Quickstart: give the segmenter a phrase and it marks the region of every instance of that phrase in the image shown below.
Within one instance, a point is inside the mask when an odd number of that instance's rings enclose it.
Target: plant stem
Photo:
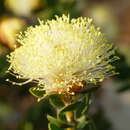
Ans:
[[[68,111],[66,112],[65,113],[66,119],[68,123],[70,123],[74,124],[76,122],[74,118],[74,111]],[[70,104],[72,100],[72,97],[70,96],[66,96],[62,98],[62,100],[66,106]],[[66,130],[75,130],[75,128],[71,128],[73,127],[69,128],[66,128]]]
[[[65,113],[67,121],[69,122],[67,123],[74,123],[75,122],[74,117],[74,112],[73,111],[69,111]],[[76,130],[73,128],[68,128],[65,130]]]
[[[76,130],[73,128],[68,128],[65,130]]]

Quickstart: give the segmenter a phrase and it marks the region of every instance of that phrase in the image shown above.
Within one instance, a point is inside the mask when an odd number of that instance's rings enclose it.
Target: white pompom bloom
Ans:
[[[110,63],[117,59],[114,55],[114,50],[112,44],[108,44],[104,36],[100,31],[100,29],[94,26],[91,19],[83,18],[82,17],[75,19],[70,20],[69,16],[64,15],[61,17],[56,16],[56,20],[52,20],[45,22],[40,20],[40,25],[34,26],[36,27],[31,27],[27,29],[24,34],[20,34],[18,38],[18,42],[22,45],[10,54],[8,59],[10,63],[9,71],[14,74],[15,74],[17,78],[26,79],[30,81],[37,81],[39,86],[43,88],[47,93],[67,93],[72,94],[87,86],[83,85],[86,83],[92,83],[96,84],[97,82],[101,82],[105,78],[114,74],[114,68]]]

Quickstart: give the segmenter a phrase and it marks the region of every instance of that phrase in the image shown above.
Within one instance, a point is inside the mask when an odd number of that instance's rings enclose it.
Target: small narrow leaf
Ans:
[[[76,118],[78,118],[82,116],[82,112],[84,111],[85,107],[87,107],[86,102],[86,97],[84,97],[81,102],[80,107],[76,109]]]
[[[29,92],[34,96],[37,98],[40,98],[44,96],[45,92],[44,90],[38,87],[33,87],[29,89]]]
[[[49,130],[65,130],[63,128],[59,128],[55,125],[50,123],[48,125]]]
[[[73,125],[62,121],[53,117],[49,115],[47,115],[47,118],[51,124],[53,124],[58,127],[60,128],[64,128],[73,127]]]
[[[50,123],[56,125],[56,126],[61,128],[62,124],[63,123],[59,120],[49,115],[47,115],[47,119],[48,119]]]
[[[78,128],[82,129],[88,124],[90,123],[86,120],[86,116],[84,115],[77,119],[78,122],[77,127]]]
[[[78,102],[71,104],[62,108],[60,111],[60,113],[67,112],[67,111],[71,111],[75,110],[80,107],[81,103],[82,102]]]
[[[53,95],[51,95],[50,98],[50,103],[56,108],[60,108],[64,106],[64,104],[61,100],[61,95],[55,94]]]
[[[86,97],[86,102],[85,103],[86,105],[82,111],[82,114],[85,114],[89,109],[91,102],[91,93],[89,93]]]
[[[88,122],[86,121],[81,121],[83,122],[79,122],[77,126],[77,128],[83,129],[87,124],[88,126]]]
[[[42,100],[44,100],[48,98],[50,96],[46,94],[45,93],[43,97],[38,97],[37,101],[40,102]]]

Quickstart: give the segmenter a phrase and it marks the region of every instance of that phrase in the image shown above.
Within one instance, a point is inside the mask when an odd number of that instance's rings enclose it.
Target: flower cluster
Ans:
[[[39,87],[41,87],[48,93],[64,93],[73,94],[79,91],[84,88],[86,83],[93,83],[95,84],[104,80],[108,76],[114,75],[114,68],[110,63],[117,59],[114,55],[113,45],[108,43],[104,36],[101,32],[99,28],[94,26],[92,23],[92,19],[86,18],[81,17],[76,19],[70,19],[69,16],[64,15],[61,17],[56,16],[56,19],[46,21],[46,22],[39,20],[40,25],[36,25],[35,27],[29,27],[25,32],[18,35],[18,41],[22,45],[18,48],[8,56],[8,60],[10,63],[9,72],[14,74],[17,78],[22,79],[29,79],[24,83],[32,81],[37,81]]]

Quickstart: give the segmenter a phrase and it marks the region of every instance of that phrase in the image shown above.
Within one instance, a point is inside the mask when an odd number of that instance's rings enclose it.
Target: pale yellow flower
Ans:
[[[0,22],[0,42],[1,42],[3,43],[11,49],[13,49],[17,46],[16,39],[16,35],[21,29],[25,27],[26,24],[25,21],[19,18],[3,18]]]
[[[17,15],[28,16],[32,13],[31,12],[39,7],[40,7],[40,0],[5,0],[5,7],[10,10]]]
[[[22,79],[28,79],[28,81],[37,81],[38,86],[42,87],[48,93],[67,93],[72,94],[84,88],[86,83],[92,83],[96,84],[97,82],[101,82],[105,78],[114,74],[114,67],[110,64],[117,58],[113,56],[114,52],[113,45],[108,43],[104,36],[100,31],[100,29],[96,27],[92,24],[92,19],[82,18],[82,17],[75,19],[70,20],[69,16],[64,15],[61,17],[56,16],[56,20],[50,20],[46,22],[39,20],[41,24],[34,27],[28,28],[24,33],[18,36],[18,40],[21,44],[21,47],[18,48],[7,57],[10,63],[9,71],[14,74],[15,74],[17,78]]]

